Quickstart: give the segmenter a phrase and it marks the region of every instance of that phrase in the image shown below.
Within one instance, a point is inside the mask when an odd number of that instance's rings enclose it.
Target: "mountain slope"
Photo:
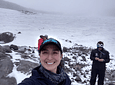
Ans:
[[[7,1],[0,0],[0,8],[4,8],[9,9],[21,11],[19,10],[26,10],[27,8],[21,6]]]
[[[33,9],[24,7],[19,5],[15,3],[10,2],[2,0],[0,0],[0,8],[11,9],[11,10],[22,11],[22,13],[29,14],[27,13],[31,14],[29,13],[33,14],[40,13],[46,13],[48,14],[51,13],[49,14],[53,13],[54,15],[54,12],[50,12],[38,10]]]

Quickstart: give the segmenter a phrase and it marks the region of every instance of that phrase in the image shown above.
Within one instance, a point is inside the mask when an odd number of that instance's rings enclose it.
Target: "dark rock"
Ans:
[[[115,79],[115,71],[114,72],[113,71],[111,75],[113,79],[114,77]]]
[[[5,52],[2,46],[0,46],[0,52],[5,53]]]
[[[68,48],[67,47],[63,47],[63,52],[67,52],[68,50]]]
[[[69,61],[70,59],[68,57],[64,57],[64,61]]]
[[[17,85],[16,79],[14,77],[8,78],[10,77],[2,77],[4,78],[0,79],[0,85]]]
[[[111,85],[115,85],[115,84],[108,84]]]
[[[14,40],[14,36],[13,33],[9,32],[5,32],[1,34],[0,35],[0,41],[4,41],[3,45],[5,43],[8,43]]]
[[[81,80],[81,78],[75,73],[73,73],[73,77],[77,77],[75,79],[75,81],[80,82]]]
[[[6,45],[1,47],[3,48],[5,52],[10,53],[12,52],[9,45]]]
[[[70,69],[72,68],[64,67],[64,71],[67,73],[69,73],[74,72]]]
[[[18,34],[21,34],[21,32],[18,32]]]
[[[22,55],[21,53],[21,58],[28,59],[31,57],[27,54],[25,53],[23,53]]]
[[[10,49],[14,50],[18,50],[18,46],[16,45],[12,45],[14,44],[10,45]]]
[[[0,78],[3,77],[7,76],[10,72],[11,73],[13,68],[13,64],[11,60],[9,59],[11,58],[6,57],[6,58],[1,60],[0,63]]]
[[[71,57],[76,60],[78,58],[75,56]]]
[[[8,56],[4,53],[0,52],[0,60],[6,58]]]
[[[39,63],[35,63],[28,61],[20,60],[20,63],[17,69],[19,71],[23,72],[24,73],[28,73],[29,75],[30,71],[33,71],[31,70],[39,65]]]
[[[84,62],[85,60],[86,62],[86,60],[85,56],[81,56]]]
[[[72,43],[72,41],[68,40],[64,40],[67,42]]]

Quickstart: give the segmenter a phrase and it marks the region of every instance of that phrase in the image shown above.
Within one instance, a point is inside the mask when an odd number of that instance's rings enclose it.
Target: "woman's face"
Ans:
[[[62,55],[60,51],[57,46],[52,44],[49,44],[45,46],[44,45],[43,49],[39,55],[40,55],[40,58],[42,66],[46,69],[52,72],[56,73],[57,71],[57,66],[59,65],[62,58]]]

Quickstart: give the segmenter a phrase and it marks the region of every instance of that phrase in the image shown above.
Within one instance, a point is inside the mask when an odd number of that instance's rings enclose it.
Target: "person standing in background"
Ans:
[[[48,40],[48,36],[46,35],[44,37],[43,35],[43,40],[44,42],[47,38]]]
[[[43,35],[40,35],[40,39],[38,41],[38,52],[43,41]]]
[[[97,49],[92,50],[90,57],[90,59],[93,61],[92,66],[91,77],[90,81],[90,85],[95,85],[97,74],[98,76],[98,85],[104,85],[104,80],[106,68],[106,63],[109,63],[110,59],[109,56],[109,52],[103,48],[104,44],[102,41],[99,41],[97,44]]]

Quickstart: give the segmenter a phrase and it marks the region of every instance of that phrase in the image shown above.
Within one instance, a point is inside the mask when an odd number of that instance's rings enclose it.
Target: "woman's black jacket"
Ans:
[[[29,77],[31,78],[27,78],[25,79],[19,84],[17,85],[54,85],[49,79],[45,78],[43,74],[38,70],[40,68],[38,67],[32,70],[32,76]],[[66,79],[62,82],[59,84],[57,85],[71,85],[71,82],[68,76],[69,75],[66,75]]]

